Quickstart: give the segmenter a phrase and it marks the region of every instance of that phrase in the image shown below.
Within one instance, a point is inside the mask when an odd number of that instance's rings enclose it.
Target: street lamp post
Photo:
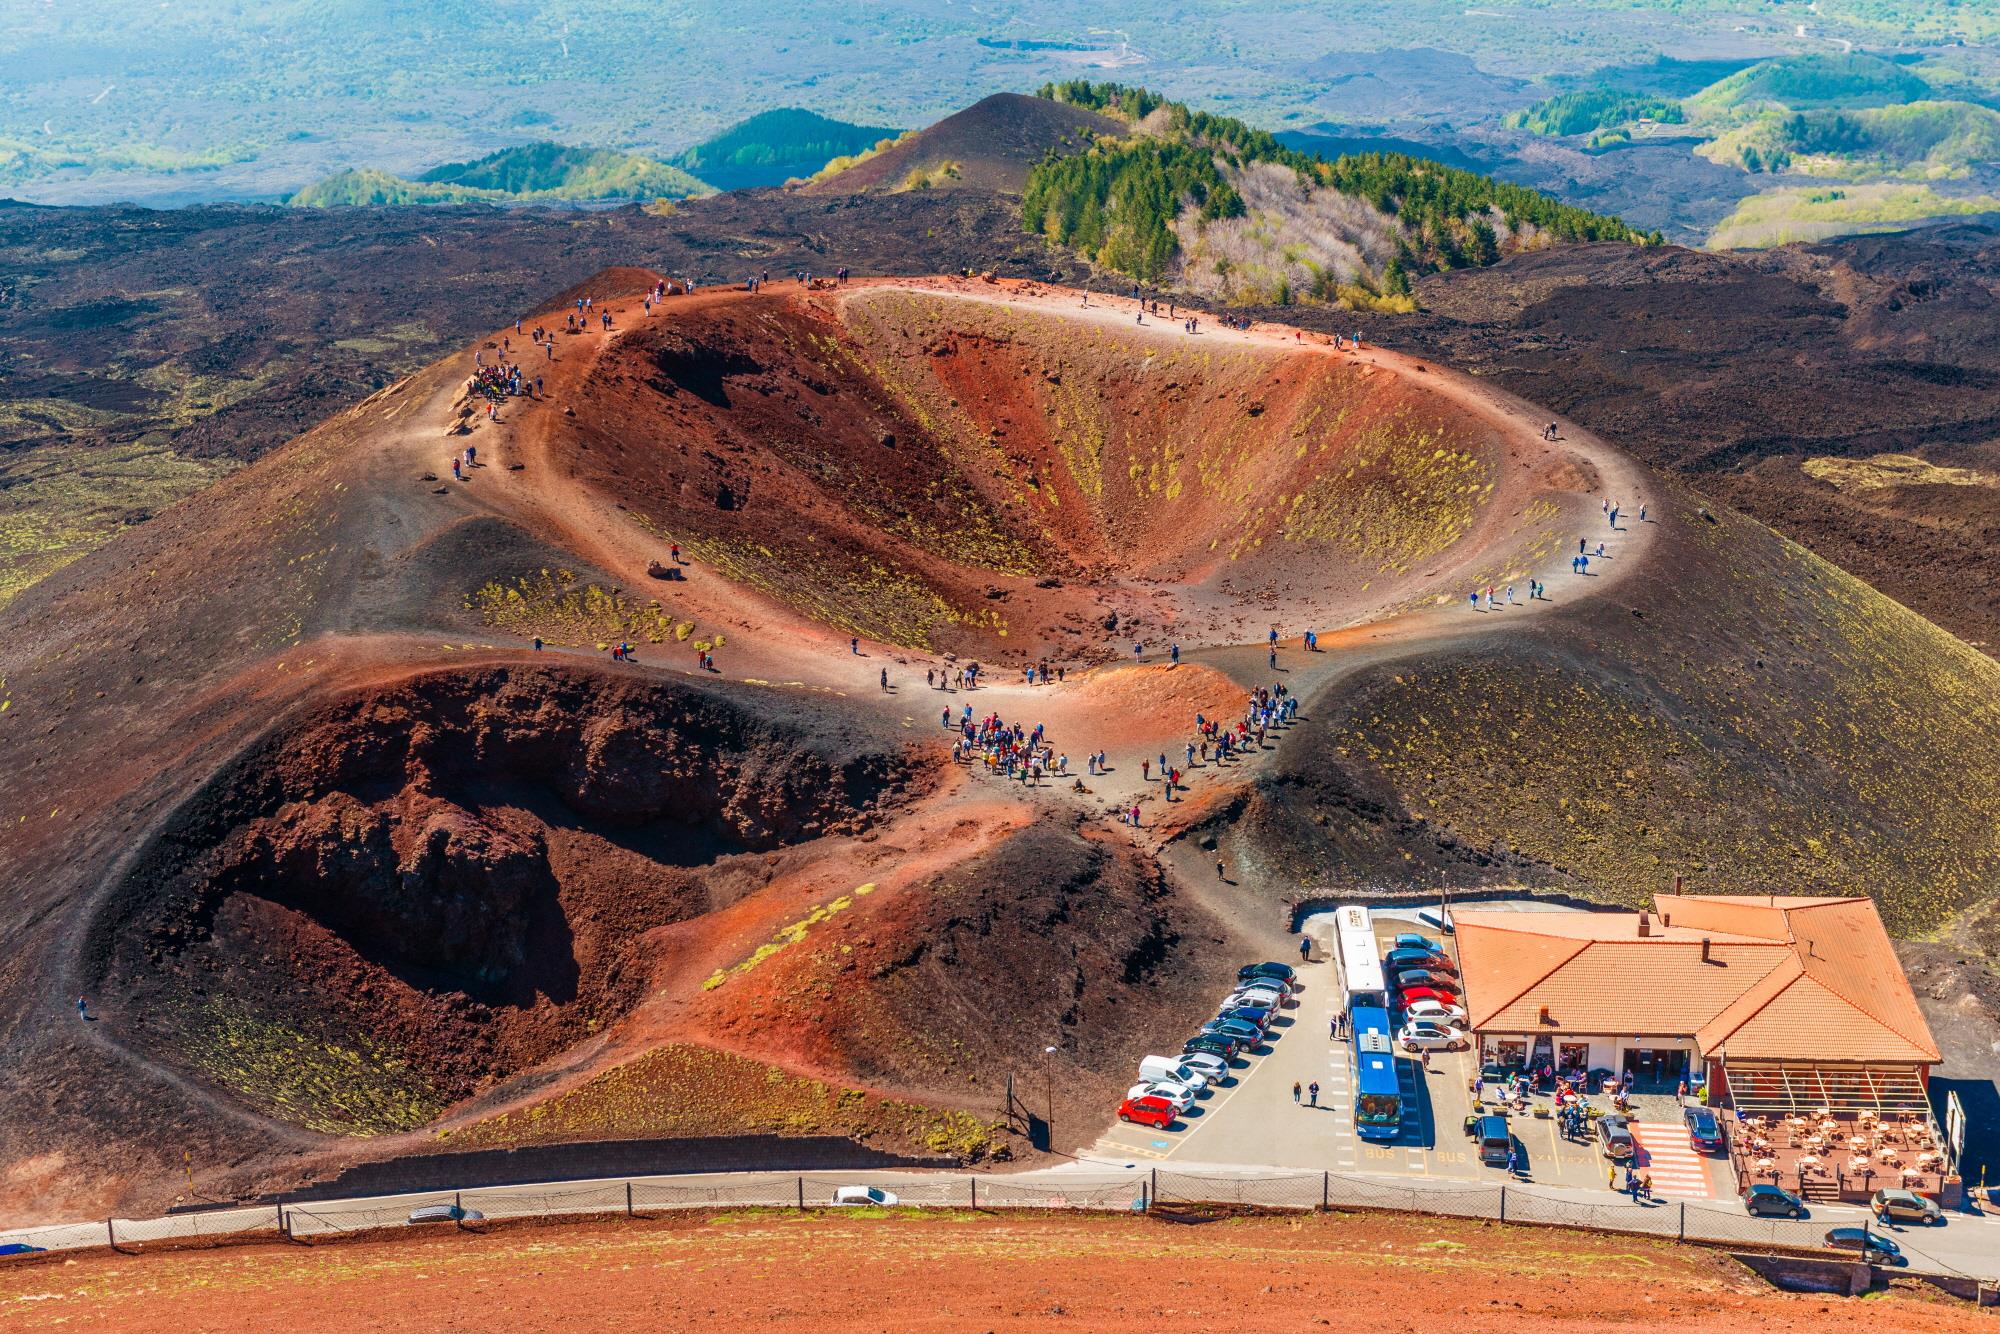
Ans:
[[[1044,1047],[1044,1071],[1047,1102],[1047,1115],[1045,1119],[1049,1141],[1049,1146],[1053,1151],[1053,1096],[1052,1059],[1057,1050],[1057,1046],[1050,1045]]]

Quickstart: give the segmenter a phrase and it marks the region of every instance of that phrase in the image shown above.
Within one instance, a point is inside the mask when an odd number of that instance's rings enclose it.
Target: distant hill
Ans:
[[[1546,136],[1570,136],[1586,134],[1640,120],[1677,123],[1685,118],[1679,100],[1606,88],[1593,88],[1559,94],[1504,117],[1505,125]]]
[[[444,164],[411,179],[367,167],[340,172],[298,192],[287,201],[293,207],[315,207],[486,202],[639,200],[698,196],[713,193],[713,188],[679,168],[642,155],[540,142],[503,150],[472,161]]]
[[[1122,122],[1089,109],[1012,93],[993,95],[915,134],[908,135],[808,186],[809,191],[827,194],[961,186],[1018,195],[1025,188],[1030,168],[1049,153],[1082,151],[1100,135],[1126,133]]]
[[[1962,174],[1970,169],[2000,161],[2000,111],[1964,102],[1920,101],[1903,105],[1854,109],[1769,112],[1702,147],[1704,157],[1755,172],[1780,172],[1795,167],[1813,176],[1912,175],[1931,179]]]
[[[1800,56],[1762,62],[1720,80],[1689,99],[1687,109],[1691,119],[1712,120],[1743,119],[1774,107],[1791,110],[1819,107],[1859,107],[1899,105],[1935,96],[1931,84],[1902,66],[1876,57],[1850,54]]]
[[[900,132],[893,128],[858,125],[833,119],[800,108],[779,108],[754,115],[671,159],[673,164],[720,190],[782,185],[790,179],[810,177],[835,158],[861,154],[884,138],[893,138]]]
[[[1288,147],[1269,132],[1175,103],[1142,88],[1079,81],[1045,86],[1040,97],[1117,118],[1125,133],[1068,153],[1049,155],[1031,169],[1021,204],[1025,229],[1080,251],[1100,266],[1148,282],[1167,282],[1226,302],[1287,304],[1303,299],[1385,310],[1410,310],[1412,277],[1425,271],[1491,264],[1513,251],[1568,241],[1658,242],[1619,220],[1566,205],[1530,189],[1399,153],[1346,154],[1329,161]]]

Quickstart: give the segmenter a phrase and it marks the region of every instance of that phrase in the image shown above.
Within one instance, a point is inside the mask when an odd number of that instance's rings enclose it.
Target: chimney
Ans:
[[[1539,1007],[1539,1023],[1544,1026],[1551,1025],[1552,1021],[1550,1009],[1548,1005],[1545,1004]]]
[[[1707,937],[1703,937],[1701,941],[1701,961],[1705,963],[1711,962],[1711,940]]]
[[[1683,882],[1683,876],[1677,873],[1674,878],[1674,887],[1673,892],[1675,896],[1680,896],[1682,892]]]
[[[1648,911],[1642,909],[1638,916],[1637,931],[1638,936],[1643,938],[1651,936],[1651,917]]]

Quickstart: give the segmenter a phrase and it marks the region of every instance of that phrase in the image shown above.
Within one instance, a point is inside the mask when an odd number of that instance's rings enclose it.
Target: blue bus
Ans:
[[[1365,1140],[1395,1140],[1400,1134],[1402,1119],[1402,1096],[1388,1012],[1379,1006],[1355,1005],[1350,1011],[1356,1074],[1354,1123],[1358,1135]]]

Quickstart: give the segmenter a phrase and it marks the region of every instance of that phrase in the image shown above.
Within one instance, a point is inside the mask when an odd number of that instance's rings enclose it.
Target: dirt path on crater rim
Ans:
[[[1610,555],[1582,579],[1563,569],[1560,550],[1525,572],[1552,588],[1550,600],[1474,612],[1461,596],[1409,609],[1392,590],[1384,611],[1344,624],[1279,626],[1279,675],[1274,677],[1262,642],[1185,649],[1178,670],[1165,662],[1164,644],[1128,661],[1069,674],[1061,685],[1028,687],[1017,672],[991,671],[972,695],[924,689],[922,672],[947,667],[943,656],[865,640],[853,654],[843,635],[770,598],[692,566],[688,582],[669,585],[677,607],[705,626],[726,626],[727,647],[717,655],[718,669],[730,678],[837,695],[871,704],[919,736],[948,737],[938,716],[943,707],[1043,724],[1076,776],[1092,750],[1112,751],[1113,773],[1088,782],[1092,809],[1139,801],[1154,844],[1207,804],[1199,788],[1170,823],[1156,829],[1144,810],[1165,808],[1156,783],[1141,780],[1139,756],[1163,752],[1176,762],[1198,709],[1214,718],[1234,691],[1235,717],[1247,689],[1281,679],[1306,708],[1336,680],[1359,667],[1514,626],[1584,596],[1604,596],[1645,559],[1653,546],[1654,524],[1637,522],[1637,508],[1658,489],[1642,465],[1588,431],[1490,385],[1410,355],[1374,348],[1336,350],[1324,336],[1262,323],[1243,331],[1220,326],[1205,312],[1187,311],[1201,320],[1199,340],[1368,363],[1414,381],[1504,430],[1512,461],[1524,469],[1573,461],[1582,482],[1569,519],[1595,552],[1602,537]],[[670,321],[697,304],[763,299],[733,288],[667,298],[646,315],[631,300],[610,336],[594,333],[564,340],[545,404],[515,402],[516,419],[477,439],[484,456],[528,464],[525,472],[481,469],[478,488],[489,504],[535,530],[545,527],[631,588],[647,588],[646,563],[667,558],[666,543],[637,525],[612,498],[551,483],[564,471],[549,442],[566,396],[582,383],[589,365],[613,340],[647,322]],[[925,278],[866,280],[829,291],[802,291],[794,281],[767,286],[837,319],[844,302],[891,288],[959,301],[1030,310],[1165,344],[1188,338],[1178,323],[1153,316],[1141,327],[1133,300],[1096,296],[1030,282]],[[1630,517],[1614,532],[1583,498],[1622,504]],[[1469,571],[1506,553],[1477,549],[1455,554],[1451,565]],[[1320,652],[1304,653],[1299,636],[1317,629]],[[688,665],[646,663],[643,670],[694,672]],[[886,666],[894,692],[882,692],[878,675]],[[1541,436],[1551,422],[1559,429],[1555,443]]]

